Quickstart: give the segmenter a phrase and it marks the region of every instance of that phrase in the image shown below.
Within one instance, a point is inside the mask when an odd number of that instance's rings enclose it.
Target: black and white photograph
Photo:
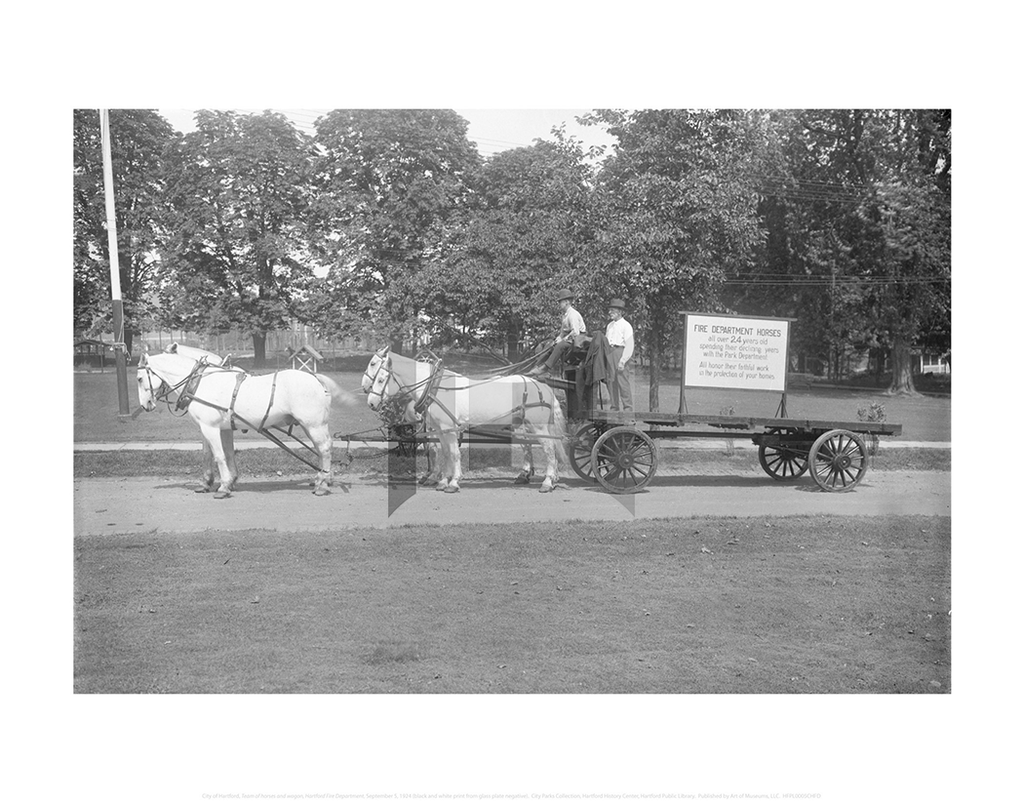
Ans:
[[[949,109],[707,110],[77,110],[75,120],[75,689],[77,693],[944,694],[950,693],[951,271],[952,114]],[[549,130],[516,138],[533,120]]]
[[[811,800],[831,803],[1001,801],[1002,774],[967,774],[980,761],[1010,763],[988,720],[1011,692],[1013,527],[993,489],[1011,502],[1014,402],[995,398],[1015,357],[1010,203],[987,189],[998,141],[944,25],[892,8],[886,21],[756,19],[649,6],[585,13],[528,4],[459,27],[448,3],[393,18],[367,10],[271,23],[233,18],[224,8],[159,23],[148,46],[136,41],[141,23],[123,21],[122,47],[101,37],[67,47],[82,71],[53,96],[45,142],[17,139],[15,162],[56,153],[45,179],[20,180],[17,216],[43,229],[25,236],[45,253],[13,257],[17,336],[8,340],[35,389],[14,403],[17,453],[33,454],[10,518],[26,553],[11,558],[12,604],[35,612],[11,636],[25,746],[46,744],[58,783],[16,788],[29,800],[198,803],[221,800],[474,801]],[[19,765],[38,780],[43,757]]]

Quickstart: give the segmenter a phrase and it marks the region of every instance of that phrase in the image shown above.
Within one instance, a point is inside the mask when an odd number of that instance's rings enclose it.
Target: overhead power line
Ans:
[[[798,288],[833,287],[848,287],[852,286],[875,287],[898,285],[939,285],[950,282],[950,278],[936,277],[902,277],[898,278],[884,277],[838,277],[834,280],[830,277],[823,277],[787,280],[761,279],[753,276],[748,278],[729,278],[723,281],[727,285],[751,285]]]

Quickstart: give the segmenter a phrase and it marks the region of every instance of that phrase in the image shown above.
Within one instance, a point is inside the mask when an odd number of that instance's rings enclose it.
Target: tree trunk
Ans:
[[[891,355],[892,361],[892,380],[887,394],[894,395],[918,395],[913,380],[913,360],[910,342],[904,337],[898,336],[894,338]]]
[[[506,348],[507,352],[506,357],[512,363],[518,362],[520,358],[519,355],[518,344],[519,340],[518,333],[511,330],[506,332]]]
[[[253,335],[254,355],[254,368],[262,368],[266,363],[266,332]]]
[[[661,361],[661,345],[658,337],[655,336],[650,339],[649,348],[650,352],[649,359],[649,411],[656,412],[660,410],[659,396]]]
[[[885,350],[879,346],[870,350],[870,353],[873,365],[875,381],[876,385],[881,385],[885,364]]]

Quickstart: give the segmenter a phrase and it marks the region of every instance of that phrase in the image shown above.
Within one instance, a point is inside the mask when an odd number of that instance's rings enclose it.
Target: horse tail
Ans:
[[[331,378],[326,375],[317,373],[315,376],[328,392],[331,397],[331,403],[339,402],[350,405],[354,405],[358,402],[358,398],[350,392],[344,390]]]

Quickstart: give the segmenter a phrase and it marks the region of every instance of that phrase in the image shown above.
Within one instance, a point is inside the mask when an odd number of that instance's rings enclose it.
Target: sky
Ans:
[[[575,119],[591,110],[585,109],[454,109],[469,123],[468,138],[476,143],[480,155],[488,157],[505,150],[531,145],[538,138],[550,140],[552,127],[565,124],[567,133],[583,142],[584,150],[593,145],[610,145],[614,139],[599,127],[579,125]],[[275,109],[290,118],[298,128],[310,134],[314,133],[315,119],[330,110],[320,109]],[[178,130],[184,133],[194,129],[194,109],[158,109],[160,113]]]

